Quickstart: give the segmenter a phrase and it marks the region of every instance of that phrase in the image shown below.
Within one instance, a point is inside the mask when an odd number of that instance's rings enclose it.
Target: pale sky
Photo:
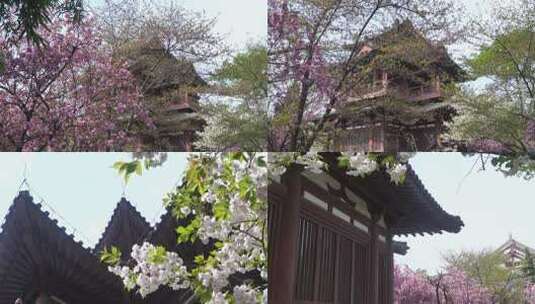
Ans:
[[[218,16],[218,23],[215,29],[220,32],[229,34],[229,40],[235,47],[240,48],[246,45],[248,41],[265,41],[267,37],[267,0],[176,0],[176,2],[182,4],[184,7],[199,11],[204,11],[211,16]]]
[[[267,0],[171,0],[175,3],[189,10],[197,12],[204,12],[210,17],[217,17],[218,21],[214,30],[219,33],[226,34],[228,38],[227,42],[235,49],[242,49],[251,41],[265,41],[267,37]],[[89,4],[98,6],[103,0],[88,0]],[[168,1],[166,0],[159,0],[162,2]]]
[[[465,157],[457,153],[418,153],[415,158],[410,161],[414,169],[427,189],[444,209],[451,214],[460,216],[465,223],[465,227],[457,234],[450,233],[403,238],[398,239],[406,241],[411,248],[406,256],[402,257],[396,255],[396,262],[403,264],[407,264],[413,268],[419,268],[434,272],[443,265],[442,254],[449,251],[470,250],[479,250],[487,248],[496,248],[506,242],[511,232],[515,239],[529,246],[535,247],[535,238],[533,234],[535,230],[535,180],[527,181],[521,178],[513,177],[505,177],[489,165],[486,171],[475,171],[468,175],[476,158]]]
[[[131,159],[129,153],[0,153],[0,222],[4,220],[7,211],[17,193],[23,179],[25,164],[28,169],[27,178],[29,182],[34,201],[39,202],[41,197],[46,203],[45,208],[50,211],[51,206],[56,212],[51,212],[53,218],[55,218],[71,232],[68,223],[75,227],[78,232],[74,233],[77,240],[83,241],[86,246],[92,247],[100,237],[122,195],[123,189],[122,179],[111,167],[115,161]],[[187,153],[170,153],[167,163],[162,167],[149,170],[141,176],[133,176],[126,188],[126,197],[141,213],[152,225],[159,220],[159,216],[164,212],[162,198],[177,185],[186,164]]]

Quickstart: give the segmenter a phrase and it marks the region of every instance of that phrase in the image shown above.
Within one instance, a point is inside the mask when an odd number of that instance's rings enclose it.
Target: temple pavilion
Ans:
[[[466,81],[467,75],[452,59],[443,45],[433,43],[417,30],[411,21],[407,20],[402,22],[396,22],[393,27],[361,44],[356,60],[359,71],[346,91],[348,97],[338,105],[330,119],[329,144],[329,151],[372,151],[376,152],[417,151],[426,151],[443,149],[440,135],[445,131],[444,123],[451,120],[456,111],[446,100],[448,87],[454,84]]]
[[[509,239],[496,250],[496,252],[502,254],[505,259],[505,266],[513,268],[519,268],[524,261],[527,252],[528,252],[535,257],[535,249],[524,244],[516,240],[510,235]]]
[[[271,303],[284,304],[303,303],[312,304],[321,303],[354,304],[358,303],[375,304],[393,304],[393,273],[394,253],[405,254],[408,250],[407,245],[393,240],[396,236],[413,235],[433,235],[445,232],[458,233],[464,225],[461,219],[445,212],[426,189],[413,169],[409,166],[404,184],[394,185],[385,172],[378,171],[364,178],[350,176],[336,164],[339,153],[325,153],[323,156],[330,168],[322,174],[308,172],[298,165],[290,168],[279,178],[274,178],[268,189],[269,199],[269,298]]]
[[[147,43],[141,43],[137,46],[128,50],[126,54],[129,64],[129,69],[138,81],[138,85],[144,93],[144,97],[150,111],[150,115],[155,124],[155,129],[143,135],[144,143],[150,150],[159,151],[193,151],[193,143],[197,133],[203,129],[206,121],[201,117],[198,90],[207,84],[199,75],[191,62],[183,58],[178,58],[165,49],[159,41],[151,41]]]

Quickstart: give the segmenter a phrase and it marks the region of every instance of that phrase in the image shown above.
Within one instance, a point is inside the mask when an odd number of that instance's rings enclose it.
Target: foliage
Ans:
[[[476,252],[465,251],[457,253],[451,253],[445,256],[446,264],[442,271],[435,275],[430,275],[423,271],[415,271],[406,266],[394,265],[394,304],[411,304],[416,303],[437,304],[444,303],[467,304],[479,303],[483,304],[498,303],[521,303],[530,304],[535,303],[535,285],[519,275],[515,269],[504,267],[504,258],[501,254],[486,250]]]
[[[99,17],[98,21],[102,29],[102,38],[113,47],[117,55],[128,57],[135,53],[140,45],[160,46],[168,53],[178,58],[194,63],[200,62],[206,65],[217,62],[221,56],[228,53],[228,49],[223,40],[223,36],[213,31],[217,19],[208,17],[203,13],[190,11],[178,5],[172,1],[166,2],[158,2],[147,0],[106,0],[102,6],[94,11]],[[160,60],[153,63],[155,69],[164,63]],[[151,83],[146,83],[141,87],[151,87]]]
[[[523,57],[530,52],[529,45],[525,42],[529,42],[532,38],[533,33],[527,28],[515,28],[510,31],[505,33],[498,33],[493,41],[488,45],[482,45],[479,53],[475,57],[468,60],[468,64],[471,69],[473,74],[477,77],[486,76],[493,76],[501,79],[514,78],[520,73],[525,72],[517,69],[517,58]],[[530,74],[532,65],[528,63],[524,66],[526,74]]]
[[[500,155],[493,157],[491,161],[492,165],[496,167],[498,171],[502,172],[506,176],[515,176],[522,177],[527,180],[529,180],[535,177],[535,156],[522,155]]]
[[[113,60],[111,51],[98,37],[98,29],[89,17],[79,25],[71,24],[65,16],[52,19],[47,29],[39,30],[47,44],[43,46],[37,46],[30,42],[17,40],[16,37],[0,38],[0,48],[5,56],[5,70],[0,75],[0,144],[1,150],[30,151],[55,150],[69,151],[76,150],[114,150],[135,149],[140,140],[137,136],[139,130],[151,128],[152,124],[143,105],[140,101],[137,87],[123,60]]]
[[[535,12],[535,2],[531,0],[521,0],[497,4],[491,15],[484,19],[473,20],[472,34],[479,51],[476,55],[466,61],[473,77],[486,84],[484,88],[475,92],[468,89],[460,90],[454,100],[459,108],[459,113],[450,126],[450,135],[454,139],[466,142],[469,150],[474,151],[506,154],[512,157],[522,157],[526,155],[532,155],[535,151],[535,51],[532,46],[535,38],[535,24],[532,19]]]
[[[480,152],[495,153],[510,153],[524,151],[526,150],[525,131],[529,123],[520,116],[515,106],[510,103],[503,103],[500,98],[492,94],[478,95],[465,91],[457,95],[455,99],[460,115],[454,117],[453,121],[448,125],[450,129],[449,134],[456,139],[466,141],[469,145],[469,149]]]
[[[351,93],[353,87],[366,83],[368,73],[359,52],[363,42],[373,36],[391,27],[397,19],[412,19],[418,30],[429,38],[445,42],[453,40],[457,35],[456,27],[459,23],[457,19],[456,7],[452,1],[419,0],[415,1],[359,1],[341,0],[331,1],[299,0],[295,1],[279,0],[269,0],[268,28],[269,60],[270,98],[273,102],[272,111],[272,126],[269,142],[273,151],[309,151],[319,134],[324,132],[331,114],[338,109]],[[402,55],[408,52],[406,48],[399,49],[391,48],[386,53]]]
[[[269,128],[267,114],[268,110],[267,91],[267,50],[261,45],[250,45],[247,50],[237,54],[231,61],[225,61],[221,67],[217,69],[211,79],[215,82],[209,90],[214,95],[225,96],[222,101],[209,101],[204,104],[204,115],[208,124],[199,135],[199,139],[195,144],[197,148],[214,151],[238,150],[247,151],[261,151],[266,150],[266,141]]]
[[[20,38],[26,37],[36,43],[41,43],[46,42],[40,33],[40,29],[48,26],[49,22],[55,17],[51,13],[61,14],[68,13],[72,16],[72,21],[80,21],[82,16],[83,4],[82,0],[4,0],[0,2],[0,29],[7,35],[15,34]]]
[[[532,253],[528,250],[525,250],[525,255],[521,268],[523,278],[525,279],[531,283],[535,283],[535,262],[534,260],[535,258]]]
[[[253,99],[267,97],[267,61],[268,57],[266,48],[261,44],[251,44],[243,51],[235,55],[231,61],[225,61],[215,72],[211,79],[221,86],[219,89],[224,95],[239,96],[245,99]]]
[[[117,170],[118,174],[123,177],[126,184],[129,180],[134,173],[138,175],[142,175],[143,169],[147,170],[153,168],[161,166],[167,161],[168,154],[165,152],[134,152],[133,155],[134,160],[130,161],[118,161],[114,163],[112,167]]]
[[[515,272],[514,269],[504,267],[505,263],[505,257],[500,253],[489,250],[484,250],[475,252],[469,251],[462,251],[458,253],[450,253],[444,257],[448,267],[454,267],[462,271],[468,276],[476,281],[480,285],[486,288],[489,292],[494,303],[519,303],[523,296],[523,290],[525,283]]]
[[[180,219],[188,219],[188,224],[176,228],[178,243],[190,244],[199,240],[209,248],[205,253],[196,257],[193,265],[187,265],[180,258],[180,253],[167,252],[165,249],[146,243],[141,246],[134,246],[132,256],[138,266],[132,267],[111,262],[110,271],[121,277],[127,289],[132,290],[136,289],[143,297],[163,286],[168,286],[174,289],[191,288],[202,303],[267,303],[267,242],[266,238],[267,212],[266,196],[267,178],[266,156],[261,153],[226,153],[224,154],[195,154],[190,157],[182,185],[168,195],[164,200],[165,204],[172,209],[175,216]],[[238,273],[244,274],[253,279],[237,283],[231,283],[230,277]],[[108,253],[105,260],[113,262]]]

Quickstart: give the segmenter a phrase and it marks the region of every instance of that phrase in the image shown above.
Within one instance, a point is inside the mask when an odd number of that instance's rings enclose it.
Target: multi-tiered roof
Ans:
[[[19,297],[25,303],[31,303],[43,293],[59,302],[83,304],[160,303],[189,303],[194,301],[193,291],[189,290],[175,291],[163,288],[144,299],[126,292],[120,279],[108,271],[106,266],[100,262],[100,251],[106,247],[115,246],[121,249],[125,260],[128,259],[131,247],[146,241],[163,246],[180,254],[188,266],[192,264],[194,256],[203,252],[203,245],[197,244],[187,247],[177,245],[175,229],[179,223],[169,210],[162,217],[160,222],[152,228],[139,212],[124,197],[118,204],[101,238],[94,248],[85,248],[83,244],[74,240],[74,236],[66,233],[66,229],[58,225],[57,221],[50,218],[48,212],[42,210],[40,204],[33,203],[33,199],[27,191],[22,191],[15,199],[6,217],[0,233],[0,304],[13,304]]]
[[[141,44],[126,51],[129,64],[129,70],[135,76],[147,102],[156,127],[154,131],[145,136],[145,143],[154,149],[167,150],[188,151],[192,149],[192,143],[195,137],[195,133],[201,130],[205,123],[200,113],[199,97],[196,91],[207,84],[199,75],[191,62],[183,58],[178,58],[169,51],[163,47],[161,43],[155,40]]]
[[[516,240],[510,235],[509,239],[496,250],[496,252],[502,254],[505,259],[506,266],[515,268],[521,265],[522,262],[525,258],[528,251],[530,254],[535,256],[535,249],[532,248]]]

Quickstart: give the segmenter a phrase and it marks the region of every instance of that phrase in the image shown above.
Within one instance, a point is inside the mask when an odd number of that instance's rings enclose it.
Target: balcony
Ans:
[[[176,96],[173,98],[173,102],[166,107],[165,111],[170,113],[186,111],[195,112],[199,112],[200,108],[198,103],[195,98],[190,95],[187,93],[183,93]]]
[[[438,83],[433,83],[435,84],[431,84],[409,87],[405,93],[402,93],[400,96],[408,101],[415,102],[443,97],[443,93]]]
[[[388,95],[411,102],[415,102],[443,97],[443,92],[438,82],[409,87],[392,83],[385,85],[364,86],[355,88],[352,91],[348,99],[348,103],[378,98],[383,97]]]
[[[385,96],[389,93],[388,87],[385,85],[379,84],[381,85],[367,86],[363,86],[354,88],[351,92],[349,96],[348,102],[352,102],[364,100],[372,99]]]

